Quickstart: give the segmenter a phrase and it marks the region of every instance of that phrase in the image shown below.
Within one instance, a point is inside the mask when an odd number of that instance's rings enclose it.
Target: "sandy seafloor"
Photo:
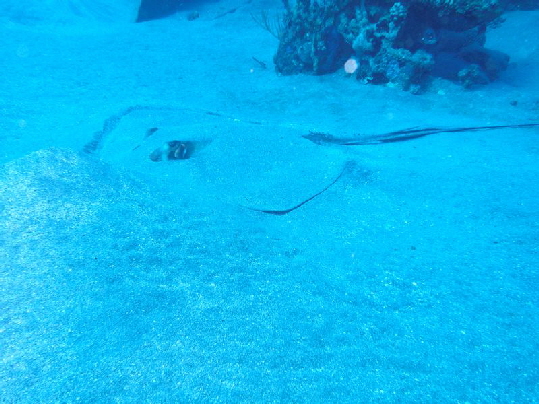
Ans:
[[[413,95],[393,88],[363,85],[340,72],[322,77],[275,75],[271,62],[277,41],[253,22],[249,13],[279,9],[279,1],[226,2],[199,4],[200,19],[187,21],[188,9],[170,18],[141,24],[105,24],[82,20],[66,21],[46,15],[32,21],[1,17],[0,151],[1,171],[0,206],[0,403],[384,403],[539,403],[539,129],[441,134],[401,143],[343,148],[318,146],[300,137],[311,130],[343,135],[381,133],[408,127],[498,125],[539,121],[539,12],[512,12],[488,37],[489,47],[510,53],[512,64],[497,83],[472,91],[438,80],[425,95]],[[148,160],[148,150],[167,140],[203,140],[212,142],[189,160],[155,163]],[[245,208],[286,209],[322,189],[347,164],[351,166],[332,188],[286,216],[269,215]],[[91,156],[80,151],[110,121],[102,148]],[[110,119],[133,105],[140,108],[115,121]],[[158,137],[142,138],[150,127],[159,127]],[[253,61],[253,56],[269,65],[266,70]]]

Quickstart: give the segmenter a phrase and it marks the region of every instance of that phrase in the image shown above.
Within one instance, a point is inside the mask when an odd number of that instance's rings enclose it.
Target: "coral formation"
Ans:
[[[358,61],[359,67],[354,73],[358,79],[368,83],[393,85],[412,92],[420,92],[434,75],[460,82],[467,87],[488,83],[496,78],[507,66],[509,57],[503,53],[484,48],[486,26],[496,20],[504,12],[500,0],[404,0],[397,2],[385,0],[338,0],[334,1],[316,0],[283,0],[286,8],[279,37],[279,46],[274,59],[276,70],[283,74],[309,73],[324,74],[340,69],[350,57]]]

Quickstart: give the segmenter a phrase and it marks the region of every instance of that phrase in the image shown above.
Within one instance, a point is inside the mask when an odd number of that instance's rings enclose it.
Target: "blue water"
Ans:
[[[462,110],[451,122],[446,112],[467,97],[496,97],[496,87],[466,92],[423,110],[422,103],[431,98],[382,89],[356,89],[380,115],[361,114],[352,125],[332,92],[312,94],[328,86],[341,86],[342,78],[276,78],[271,70],[258,77],[298,86],[300,94],[251,87],[249,79],[226,86],[215,71],[211,84],[202,81],[207,71],[193,78],[180,69],[184,61],[173,60],[164,82],[143,62],[171,58],[158,47],[124,65],[112,55],[122,50],[111,36],[90,33],[77,40],[63,24],[58,32],[29,24],[15,29],[13,18],[2,27],[14,50],[28,49],[30,56],[6,61],[17,77],[2,83],[2,164],[0,180],[0,403],[539,403],[539,198],[538,129],[503,129],[499,131],[441,134],[399,143],[350,147],[317,145],[300,137],[310,130],[345,128],[349,136],[361,132],[376,133],[420,125],[464,126],[490,124],[479,117],[497,115],[503,125],[537,112],[508,109],[503,121],[500,107],[477,102],[477,111]],[[170,140],[192,140],[205,143],[189,160],[151,162],[148,153]],[[338,181],[318,196],[286,215],[268,215],[258,210],[286,210],[322,190],[343,172]],[[170,27],[150,24],[139,32],[176,41]],[[531,105],[535,94],[523,87],[521,104]],[[42,35],[46,39],[40,56],[34,41]],[[96,46],[74,52],[80,40]],[[195,53],[189,63],[207,63]],[[91,152],[84,146],[99,138]],[[160,128],[149,137],[147,129]]]

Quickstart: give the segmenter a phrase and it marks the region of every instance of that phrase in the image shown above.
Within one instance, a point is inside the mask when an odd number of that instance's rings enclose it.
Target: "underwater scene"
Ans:
[[[0,404],[97,403],[539,403],[539,0],[0,0],[1,57],[0,122]]]

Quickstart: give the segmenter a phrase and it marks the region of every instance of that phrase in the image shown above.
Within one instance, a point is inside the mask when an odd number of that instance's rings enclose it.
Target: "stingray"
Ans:
[[[83,151],[88,154],[102,153],[104,145],[109,158],[114,162],[126,161],[130,164],[140,164],[143,160],[150,161],[150,164],[179,164],[181,168],[184,161],[199,157],[197,152],[212,142],[212,130],[224,131],[223,125],[208,125],[207,129],[211,132],[194,138],[175,138],[176,133],[163,132],[157,127],[150,127],[138,140],[133,133],[132,138],[123,138],[118,134],[111,137],[125,117],[136,112],[142,114],[147,119],[165,124],[178,119],[183,122],[186,117],[185,113],[204,114],[210,119],[224,120],[230,125],[247,124],[259,130],[269,130],[276,128],[260,121],[242,120],[217,112],[192,108],[145,106],[138,105],[129,107],[106,119],[101,130],[95,133],[90,141],[84,146]],[[435,134],[496,130],[501,129],[521,129],[538,127],[539,123],[526,123],[524,124],[457,127],[414,127],[368,136],[358,134],[344,137],[327,133],[312,131],[302,137],[318,145],[354,146],[394,143],[412,140]],[[288,208],[278,209],[269,209],[245,206],[241,203],[236,203],[252,211],[278,216],[288,215],[324,193],[339,181],[354,165],[354,161],[346,161],[336,176],[329,183],[321,184],[318,192],[309,193],[299,202]],[[249,147],[261,147],[258,143],[249,144],[249,137],[240,137],[244,144],[239,143],[238,148],[227,146],[229,142],[214,145],[219,148],[226,146],[220,152],[234,159],[236,149],[248,154]],[[228,169],[233,169],[235,175],[245,167],[229,166],[212,166],[218,170],[207,173],[221,179],[228,177]],[[266,161],[257,161],[259,175],[264,173]],[[139,131],[138,126],[129,126],[123,130],[124,137],[131,130]],[[260,188],[266,196],[274,195],[271,188]],[[229,190],[232,183],[220,184]],[[211,155],[200,156],[201,161],[205,161]],[[285,178],[283,185],[292,186]],[[183,112],[182,118],[177,117],[179,112]],[[275,158],[270,153],[267,158]],[[136,140],[135,146],[131,142]],[[255,176],[255,180],[262,181]],[[189,171],[182,172],[188,175]]]

